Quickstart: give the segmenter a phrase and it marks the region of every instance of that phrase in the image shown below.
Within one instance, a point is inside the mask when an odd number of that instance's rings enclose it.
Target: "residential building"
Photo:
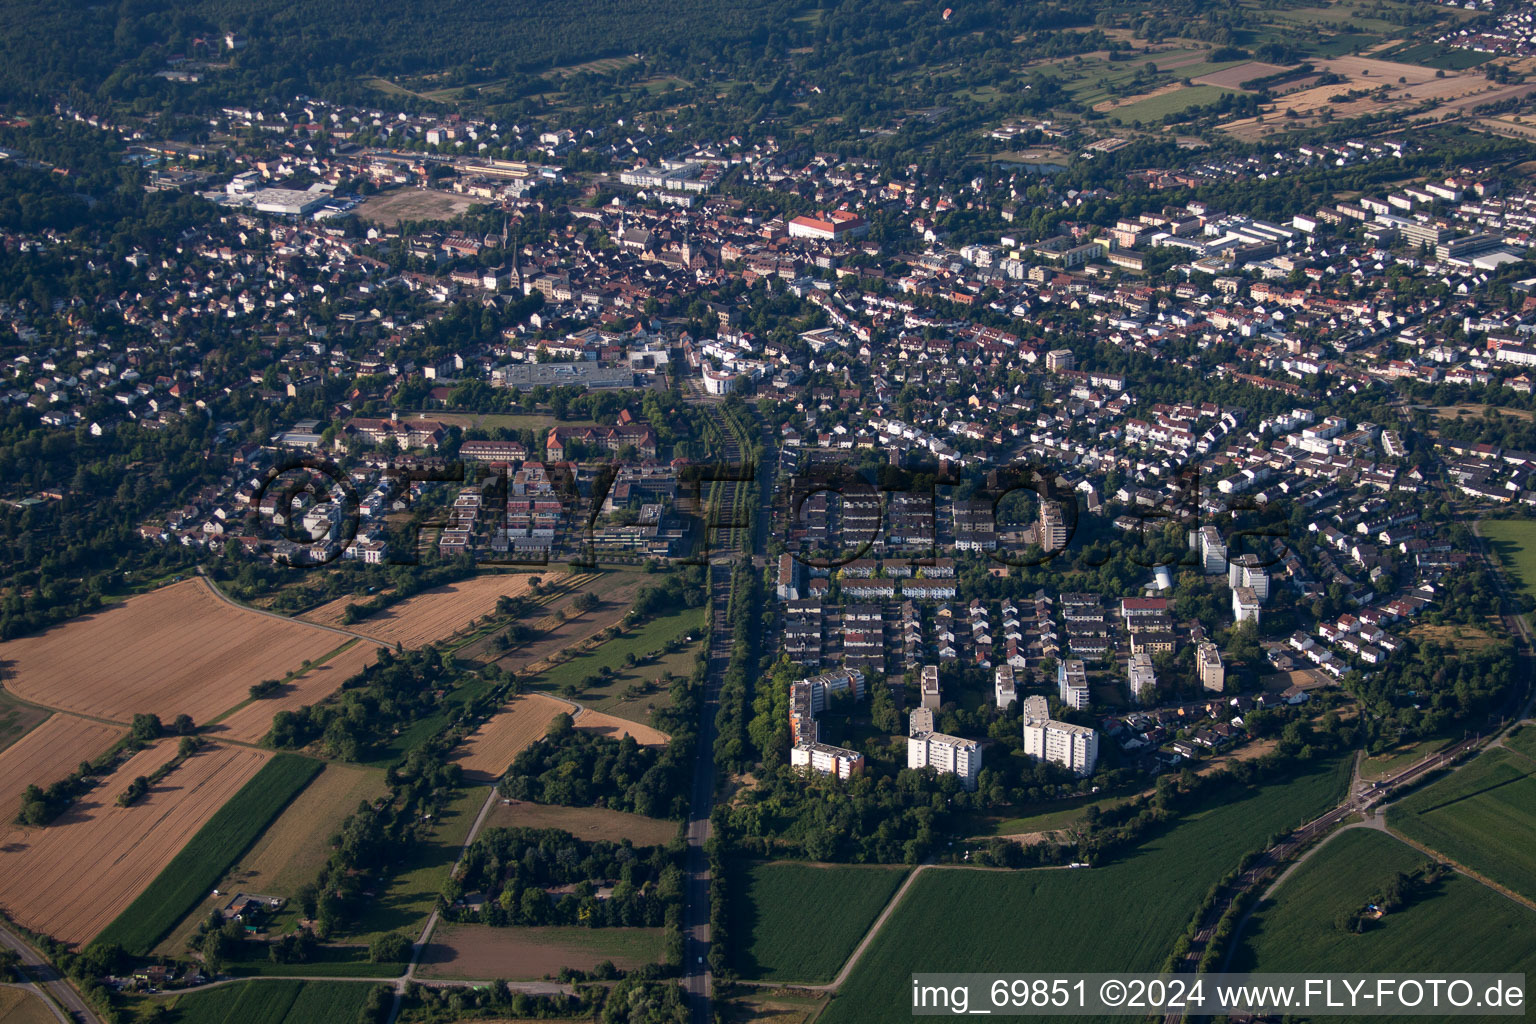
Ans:
[[[1196,655],[1196,665],[1200,680],[1205,690],[1213,692],[1221,692],[1224,688],[1224,667],[1216,644],[1205,640],[1198,645]]]
[[[1037,696],[1026,699],[1023,729],[1024,752],[1027,756],[1060,764],[1081,776],[1091,775],[1097,762],[1099,743],[1098,733],[1092,728],[1053,720],[1047,716],[1045,699]]]
[[[1148,703],[1154,695],[1157,680],[1151,654],[1144,652],[1132,654],[1128,667],[1128,680],[1131,692],[1136,701],[1143,704]]]
[[[1087,709],[1090,701],[1088,685],[1083,661],[1079,659],[1064,659],[1058,663],[1058,685],[1060,699],[1064,705],[1077,710]]]
[[[935,732],[924,732],[908,738],[908,767],[912,769],[931,768],[940,773],[956,774],[967,790],[975,790],[982,763],[981,748],[976,741]]]

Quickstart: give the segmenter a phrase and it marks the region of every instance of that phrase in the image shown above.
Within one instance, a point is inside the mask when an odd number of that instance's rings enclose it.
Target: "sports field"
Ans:
[[[1514,750],[1492,749],[1437,782],[1411,794],[1388,809],[1388,825],[1413,840],[1530,899],[1536,900],[1536,761]]]
[[[1270,902],[1262,906],[1246,926],[1229,968],[1234,971],[1443,971],[1536,972],[1536,913],[1463,876],[1449,875],[1404,906],[1370,923],[1361,935],[1340,930],[1334,923],[1342,916],[1359,911],[1399,872],[1407,873],[1428,860],[1422,853],[1375,829],[1356,828],[1333,837],[1281,885]]]
[[[832,980],[909,872],[903,867],[832,865],[773,862],[745,865],[733,880],[730,913],[733,967],[746,979],[818,983]]]
[[[823,1016],[819,1024],[862,1024],[870,1020],[899,1020],[910,1014],[905,986],[891,983],[915,972],[1018,970],[1021,964],[1033,970],[1080,971],[1155,970],[1167,956],[1211,885],[1236,865],[1244,853],[1262,847],[1270,835],[1316,817],[1344,798],[1352,760],[1344,756],[1313,765],[1307,774],[1247,791],[1189,816],[1121,861],[1087,870],[1045,869],[1004,872],[959,868],[929,869],[913,883]],[[1057,922],[1065,927],[1028,926],[1032,922]]]

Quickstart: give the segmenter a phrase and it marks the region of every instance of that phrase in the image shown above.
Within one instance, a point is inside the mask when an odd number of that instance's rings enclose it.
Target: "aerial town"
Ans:
[[[0,851],[0,982],[0,1019],[99,1021],[591,1022],[857,1024],[907,1015],[908,980],[926,972],[1122,972],[1169,978],[1310,971],[1528,972],[1536,967],[1536,759],[1529,617],[1536,595],[1536,20],[1508,0],[1168,8],[982,5],[859,18],[863,5],[688,0],[677,33],[589,5],[478,24],[457,4],[411,43],[370,14],[356,25],[177,4],[177,17],[89,14],[71,30],[95,70],[47,45],[0,77],[0,790],[10,831]],[[1085,937],[1052,945],[1019,921],[1069,912]],[[1222,1009],[1234,1019],[1281,1020],[1262,1004]]]

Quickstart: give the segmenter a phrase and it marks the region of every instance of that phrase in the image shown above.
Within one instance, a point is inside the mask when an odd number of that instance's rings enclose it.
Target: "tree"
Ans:
[[[130,735],[133,741],[140,744],[147,744],[159,738],[164,733],[164,727],[156,714],[135,714],[132,720]]]
[[[197,730],[193,720],[190,715],[184,714],[179,714],[173,721],[172,728],[172,732],[177,735],[184,736],[189,736]]]
[[[370,961],[377,963],[400,963],[409,961],[413,945],[409,937],[399,933],[386,933],[375,938],[370,945]]]

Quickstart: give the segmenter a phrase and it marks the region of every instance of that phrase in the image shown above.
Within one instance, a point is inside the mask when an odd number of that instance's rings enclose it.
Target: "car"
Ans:
[[[698,956],[696,961],[700,964],[704,964],[704,957],[702,956]]]

